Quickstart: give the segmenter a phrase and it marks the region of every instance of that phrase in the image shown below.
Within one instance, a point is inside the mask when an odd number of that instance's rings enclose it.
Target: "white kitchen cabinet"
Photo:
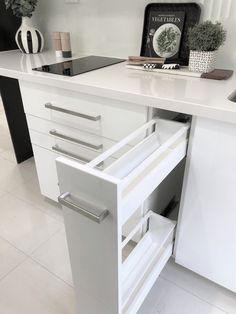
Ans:
[[[32,67],[56,62],[54,54],[49,52],[44,53],[35,61],[29,55],[28,68],[22,67],[22,54],[16,51],[1,53],[0,70],[2,76],[19,79],[25,111],[29,122],[29,116],[45,121],[43,126],[33,122],[30,131],[34,149],[37,168],[42,194],[56,200],[59,192],[55,161],[56,157],[62,155],[51,151],[52,138],[46,133],[50,131],[48,121],[54,129],[62,131],[67,135],[78,137],[80,131],[89,133],[85,140],[93,141],[89,135],[99,136],[104,142],[104,148],[110,148],[105,145],[105,140],[117,142],[152,118],[153,114],[148,115],[151,106],[159,112],[160,108],[167,111],[176,111],[193,116],[193,125],[188,155],[181,209],[177,227],[177,239],[175,247],[175,258],[178,263],[236,292],[235,255],[235,198],[235,143],[236,105],[227,98],[236,88],[236,75],[224,82],[152,73],[127,69],[120,64],[71,78],[32,71]],[[101,270],[100,285],[103,289],[107,282],[111,284],[111,278],[115,277],[111,291],[108,286],[103,296],[113,304],[120,287],[120,267],[121,254],[116,251],[121,240],[116,233],[116,227],[120,229],[120,210],[123,206],[118,202],[120,196],[118,188],[113,210],[119,215],[110,215],[103,221],[104,225],[112,222],[106,236],[107,238],[103,244],[104,235],[98,226],[94,227],[93,240],[87,232],[79,241],[88,244],[87,251],[82,250],[80,257],[85,253],[86,257],[95,241],[96,246],[92,261],[86,259],[94,268],[91,274],[87,272],[89,280]],[[171,184],[163,185],[151,200],[146,203],[149,208],[159,213],[159,207],[164,207],[175,192],[162,200],[157,196],[168,190],[180,190],[181,184],[174,184],[172,173],[168,180]],[[78,173],[85,173],[91,179],[90,175],[94,174],[94,169],[81,165],[78,170],[75,162],[68,160],[68,169],[73,163],[71,178]],[[130,224],[122,226],[122,235],[127,236],[135,221],[144,213],[145,206],[141,205],[140,212]],[[71,215],[71,226],[76,225],[79,216],[75,211],[65,211],[67,218]],[[99,239],[103,245],[102,253],[107,252],[105,262],[107,272],[105,276]],[[83,305],[90,297],[89,286],[81,295]],[[106,183],[99,178],[100,185],[97,190],[103,192]],[[136,194],[128,193],[133,201],[139,199],[139,190]],[[120,187],[115,178],[108,186]],[[103,195],[109,200],[114,195],[109,191]],[[175,170],[175,177],[182,177],[182,173]],[[77,237],[78,233],[72,234],[68,231],[69,238]],[[91,227],[89,220],[85,220],[85,227]],[[144,191],[151,186],[147,184],[142,187]],[[143,227],[137,228],[145,232],[146,222]],[[81,194],[84,190],[84,185],[81,185]],[[120,307],[120,293],[117,305]],[[150,145],[144,148],[149,152]],[[133,157],[126,164],[132,163]],[[109,175],[103,172],[102,177]],[[80,150],[79,144],[75,152]],[[64,140],[63,145],[68,147]],[[96,196],[100,199],[101,193]],[[117,267],[119,271],[113,272]],[[141,177],[146,177],[144,172]],[[90,154],[89,148],[86,153]]]
[[[137,216],[132,229],[124,235],[123,229],[138,209],[154,190],[185,157],[187,148],[187,141],[189,125],[176,122],[158,119],[153,119],[89,163],[83,165],[75,161],[63,157],[57,158],[57,167],[61,194],[60,201],[63,206],[65,224],[78,305],[78,313],[85,314],[132,314],[136,313],[168,260],[172,254],[174,242],[175,222],[154,213],[151,207],[142,217]],[[97,165],[103,162],[118,150],[141,134],[148,131],[149,135],[112,164],[99,170]],[[138,242],[134,240],[136,233],[140,233],[140,227],[144,231]]]
[[[26,114],[31,140],[33,146],[41,192],[45,196],[55,201],[59,195],[57,184],[58,180],[54,165],[52,163],[57,155],[70,157],[81,161],[86,162],[94,158],[136,129],[144,124],[155,115],[166,118],[171,119],[177,114],[171,112],[156,110],[123,101],[119,101],[112,99],[94,96],[81,93],[25,81],[20,81],[20,86],[23,99],[24,110]],[[155,192],[155,198],[162,204],[162,208],[165,208],[176,193],[176,188],[170,188],[168,194]],[[115,153],[112,158],[119,158],[129,147],[127,146]],[[133,145],[138,142],[146,136],[144,132],[142,135],[129,144]],[[50,173],[50,179],[46,180],[47,173]],[[142,215],[144,208],[140,207],[140,214]],[[173,177],[170,181],[179,181]],[[49,186],[49,181],[52,185],[54,181],[54,186]],[[51,168],[45,172],[46,167]],[[170,183],[168,186],[174,185]]]
[[[205,277],[235,292],[236,292],[236,202],[235,194],[236,190],[236,125],[202,118],[194,118],[192,126],[188,156],[183,190],[175,251],[175,261],[180,264]]]
[[[137,128],[147,122],[148,116],[148,108],[139,106],[133,104],[85,94],[24,81],[20,81],[20,87],[22,95],[24,108],[26,115],[35,157],[37,170],[41,192],[45,196],[57,202],[58,194],[58,180],[55,165],[56,156],[65,156],[73,158],[83,162],[88,162],[126,136]],[[124,147],[124,148],[112,157],[116,158],[128,149]],[[111,161],[107,160],[106,165]],[[145,137],[146,133],[141,136]],[[50,178],[46,177],[50,174]]]

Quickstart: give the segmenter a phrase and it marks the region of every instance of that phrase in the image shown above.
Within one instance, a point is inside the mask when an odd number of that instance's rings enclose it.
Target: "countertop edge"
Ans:
[[[134,93],[111,89],[104,87],[104,88],[92,85],[82,84],[68,79],[68,81],[64,80],[58,80],[55,78],[40,75],[36,75],[32,70],[32,73],[26,73],[4,68],[0,68],[0,75],[14,79],[23,80],[31,82],[69,90],[90,95],[108,98],[116,100],[128,102],[139,105],[183,113],[204,118],[207,118],[224,122],[232,123],[236,124],[236,113],[226,109],[213,107],[213,108],[200,104],[192,103],[188,101],[182,101],[166,99],[144,95],[136,94]],[[188,107],[186,111],[186,106]]]

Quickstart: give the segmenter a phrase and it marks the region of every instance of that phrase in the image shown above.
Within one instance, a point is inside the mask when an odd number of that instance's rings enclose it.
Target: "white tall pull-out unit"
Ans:
[[[63,206],[66,230],[77,300],[77,312],[81,314],[132,314],[136,313],[168,260],[172,254],[175,230],[175,222],[154,213],[150,207],[142,216],[136,214],[143,203],[157,187],[180,162],[185,157],[187,148],[187,140],[189,125],[176,122],[158,119],[153,119],[90,162],[84,165],[63,157],[58,158],[57,166],[61,195],[59,199]],[[106,168],[103,167],[105,161],[118,151],[131,144],[131,149]]]

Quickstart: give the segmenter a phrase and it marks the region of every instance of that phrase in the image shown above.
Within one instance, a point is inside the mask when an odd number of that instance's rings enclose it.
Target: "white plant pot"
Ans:
[[[200,51],[192,51],[191,49],[190,54],[189,65],[189,69],[191,72],[195,72],[208,73],[214,70],[216,61],[217,51],[208,52]]]
[[[42,52],[44,45],[44,39],[40,31],[33,26],[32,23],[31,19],[27,17],[22,17],[22,23],[16,34],[15,39],[17,44],[19,48],[22,52],[27,54],[36,53]]]

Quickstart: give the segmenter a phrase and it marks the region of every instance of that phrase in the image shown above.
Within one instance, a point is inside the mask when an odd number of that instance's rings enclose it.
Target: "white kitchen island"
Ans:
[[[60,195],[55,161],[58,157],[60,191],[73,193],[72,198],[69,194],[63,196],[66,228],[79,307],[78,313],[113,313],[135,313],[170,256],[173,248],[176,262],[229,289],[236,292],[236,252],[235,248],[236,234],[235,222],[236,214],[236,202],[234,196],[236,182],[236,104],[227,99],[236,90],[236,75],[227,81],[212,81],[198,78],[182,77],[126,69],[123,63],[71,78],[32,71],[33,67],[56,62],[52,53],[27,56],[15,51],[0,53],[0,75],[19,80],[39,177],[42,194],[54,200]],[[146,208],[135,210],[174,169],[186,155],[188,124],[159,119],[154,117],[172,116],[165,111],[184,113],[193,117],[190,133],[182,196],[175,240],[173,223],[156,214],[148,216]],[[139,234],[135,239],[138,243],[123,263],[121,253],[135,231]],[[150,227],[146,234],[146,222],[149,218]],[[74,206],[78,199],[84,206]],[[96,210],[91,216],[91,203]],[[149,129],[147,138],[141,133]],[[81,207],[87,216],[81,215]],[[160,229],[168,233],[158,234]],[[156,130],[149,131],[154,124]],[[139,134],[138,141],[132,141]]]

